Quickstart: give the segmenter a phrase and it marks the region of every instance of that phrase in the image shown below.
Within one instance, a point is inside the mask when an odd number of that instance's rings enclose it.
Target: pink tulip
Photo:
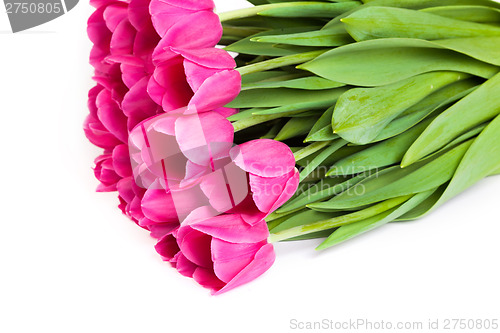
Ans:
[[[288,146],[280,142],[268,139],[260,139],[244,143],[231,149],[230,154],[231,158],[237,166],[249,173],[249,182],[253,200],[259,211],[266,216],[278,208],[288,200],[294,194],[298,187],[299,181],[299,173],[295,166],[295,159],[292,152]],[[251,223],[252,216],[243,213],[243,217]]]
[[[106,128],[99,119],[97,114],[98,110],[96,103],[97,96],[99,92],[103,90],[102,86],[97,85],[89,91],[89,95],[88,106],[90,113],[87,117],[84,124],[84,132],[89,141],[95,145],[102,148],[107,149],[111,149],[122,142],[119,139],[111,133]]]
[[[152,0],[150,6],[150,11],[155,29],[162,38],[158,45],[153,53],[153,59],[156,64],[167,61],[177,55],[169,48],[184,49],[192,49],[213,48],[220,40],[222,36],[222,26],[217,15],[213,12],[214,4],[212,0],[185,1],[181,0]]]
[[[150,6],[150,11],[155,29],[162,37],[170,30],[170,28],[178,22],[180,18],[185,18],[197,13],[205,11],[213,12],[215,6],[212,0],[152,0]]]
[[[212,294],[220,294],[253,280],[268,270],[275,260],[275,254],[272,245],[266,242],[269,234],[266,223],[262,220],[250,226],[239,214],[227,214],[212,216],[215,212],[207,207],[201,207],[190,214],[179,229],[161,238],[155,248],[165,261],[169,261],[182,274],[192,278],[201,285],[212,290]]]
[[[238,72],[233,69],[236,65],[233,58],[223,50],[214,48],[190,50],[170,48],[175,55],[170,60],[157,66],[149,82],[148,91],[152,99],[161,106],[167,112],[188,105],[196,108],[198,112],[212,111],[214,110],[226,116],[237,112],[222,107],[231,101],[239,94],[241,87],[241,78]]]

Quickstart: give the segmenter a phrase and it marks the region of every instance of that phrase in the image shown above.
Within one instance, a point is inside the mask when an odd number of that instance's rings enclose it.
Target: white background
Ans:
[[[373,321],[424,321],[449,318],[500,319],[500,272],[498,259],[500,251],[500,177],[488,178],[420,221],[402,224],[392,224],[321,253],[313,251],[318,241],[277,244],[277,263],[256,281],[215,298],[189,278],[183,277],[162,261],[152,248],[155,241],[118,211],[116,194],[94,193],[97,183],[91,169],[93,159],[101,151],[87,142],[81,129],[86,113],[86,96],[92,71],[86,60],[91,46],[86,36],[86,21],[93,9],[83,0],[77,7],[59,19],[26,32],[12,34],[0,4],[0,99],[1,179],[0,186],[0,332],[202,332],[292,332],[289,320],[314,321],[329,319],[336,321],[363,318]],[[219,9],[241,7],[242,1],[218,1]]]

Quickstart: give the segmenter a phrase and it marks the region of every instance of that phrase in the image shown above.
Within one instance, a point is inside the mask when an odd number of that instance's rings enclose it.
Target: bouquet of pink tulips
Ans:
[[[500,100],[500,4],[486,0],[263,1],[251,1],[255,6],[217,15],[212,0],[91,0],[96,9],[88,23],[88,35],[94,45],[90,56],[96,86],[89,91],[89,114],[83,127],[88,140],[105,150],[95,161],[95,174],[100,183],[98,191],[118,191],[121,211],[157,240],[155,251],[181,273],[218,294],[255,279],[271,267],[275,259],[272,242],[326,237],[318,249],[324,249],[389,222],[412,220],[422,216],[485,177],[500,173]]]

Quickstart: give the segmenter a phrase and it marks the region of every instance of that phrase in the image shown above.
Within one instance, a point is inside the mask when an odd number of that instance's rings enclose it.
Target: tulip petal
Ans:
[[[112,55],[124,55],[131,54],[133,51],[134,42],[136,34],[136,30],[133,27],[128,20],[124,20],[119,23],[115,30],[111,39],[110,46],[110,51]]]
[[[177,57],[168,62],[167,62],[156,68],[150,80],[148,87],[148,92],[153,100],[157,103],[162,106],[165,112],[172,111],[187,105],[193,94],[191,89],[187,83],[181,57]]]
[[[208,235],[198,231],[194,229],[190,229],[189,231],[184,233],[182,238],[179,238],[179,246],[182,252],[186,257],[188,259],[195,264],[202,267],[208,268],[212,267],[211,252],[211,239],[213,238]]]
[[[202,286],[211,290],[214,291],[221,289],[224,285],[224,282],[220,281],[216,276],[212,268],[197,267],[196,271],[193,274],[193,279]]]
[[[237,70],[225,70],[211,76],[204,81],[189,102],[189,106],[193,106],[197,108],[199,112],[209,111],[223,106],[232,101],[239,93],[241,89],[241,76]]]
[[[104,22],[105,22],[107,27],[111,32],[115,31],[120,23],[128,19],[127,6],[129,5],[125,3],[117,1],[112,4],[107,6],[104,10],[103,15]]]
[[[193,275],[197,268],[197,266],[188,259],[180,252],[175,256],[176,257],[172,260],[175,260],[176,264],[176,268],[181,275],[188,277],[193,277]]]
[[[102,148],[107,149],[112,148],[122,142],[118,139],[105,128],[99,120],[94,118],[90,113],[86,118],[84,125],[84,131],[85,135],[90,142],[95,145]]]
[[[234,128],[230,122],[217,113],[209,112],[210,113],[194,114],[178,118],[175,123],[175,128],[176,138],[179,146],[184,155],[190,160],[198,165],[211,166],[215,160],[223,158],[228,155],[233,142],[234,132]]]
[[[169,47],[181,49],[194,49],[214,47],[220,40],[222,36],[222,26],[217,14],[211,12],[203,11],[192,14],[177,21],[166,33],[158,44],[153,53],[153,62],[160,63],[166,61],[172,58],[176,55]]]
[[[259,139],[244,143],[231,149],[230,156],[235,163],[244,170],[250,173],[263,177],[277,177],[291,172],[295,166],[295,160],[293,154],[288,146],[280,142],[268,139]]]
[[[122,144],[115,147],[112,154],[113,168],[118,175],[123,178],[128,177],[132,175],[131,162],[130,164],[129,150],[127,144]]]
[[[272,212],[273,207],[276,207],[277,204],[281,205],[291,197],[295,192],[298,186],[298,171],[295,169],[286,174],[281,176],[269,178],[258,176],[250,173],[249,180],[254,202],[255,202],[260,211],[267,213]]]
[[[212,110],[218,113],[224,117],[225,118],[227,118],[233,115],[238,113],[238,109],[222,107]]]
[[[122,104],[123,113],[128,117],[128,128],[131,129],[137,125],[138,123],[155,115],[159,110],[159,106],[152,100],[147,92],[147,88],[149,80],[149,77],[144,77],[134,85],[125,95]]]
[[[163,189],[159,189],[149,188],[146,192],[142,200],[141,205],[142,211],[145,216],[154,221],[159,222],[177,223],[179,221],[176,209],[172,195]]]
[[[288,180],[282,193],[271,208],[269,212],[273,212],[283,205],[286,202],[294,195],[298,188],[300,181],[299,170],[295,169],[293,174]]]
[[[219,279],[226,283],[230,282],[238,273],[251,263],[259,249],[267,242],[235,244],[213,238],[211,246],[212,254],[212,260],[214,264],[214,272]]]
[[[242,219],[240,215],[234,214],[224,214],[207,219],[194,222],[189,224],[191,228],[192,228],[216,238],[234,243],[252,243],[261,241],[267,239],[269,232],[266,224],[263,220],[253,226],[251,226]]]
[[[272,244],[266,244],[257,252],[253,261],[247,266],[243,269],[228,283],[221,289],[214,293],[214,295],[218,295],[228,291],[251,281],[255,279],[261,275],[271,267],[275,260],[275,255],[274,250]]]
[[[106,90],[102,90],[97,97],[96,102],[98,109],[97,114],[99,119],[106,129],[110,132],[116,137],[123,142],[127,142],[128,131],[127,128],[127,119],[123,114],[119,106],[111,97],[110,92]]]
[[[180,249],[175,238],[174,238],[172,234],[167,234],[161,238],[157,243],[155,246],[155,249],[162,258],[163,260],[168,261],[172,260],[176,254],[180,251]]]

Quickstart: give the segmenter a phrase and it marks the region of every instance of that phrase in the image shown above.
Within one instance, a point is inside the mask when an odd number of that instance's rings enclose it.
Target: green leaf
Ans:
[[[326,213],[318,212],[310,210],[305,210],[305,211],[294,214],[289,215],[283,219],[283,221],[279,225],[272,229],[270,229],[270,232],[276,233],[281,231],[305,224],[309,224],[314,222],[323,220],[341,215],[343,213]]]
[[[500,101],[498,97],[500,94],[500,74],[487,81],[474,91],[452,106],[437,117],[421,135],[409,149],[402,161],[402,166],[408,166],[441,148],[461,134],[497,116],[500,112]]]
[[[500,116],[497,116],[481,133],[474,141],[466,153],[459,166],[450,183],[437,205],[441,204],[465,190],[482,179],[490,175],[496,171],[500,165]]]
[[[299,75],[297,74],[292,74],[288,72],[281,70],[275,70],[271,71],[268,71],[253,73],[242,76],[242,86],[247,85],[249,85],[264,81],[264,82],[269,81],[279,81],[283,79],[281,78],[287,78],[291,75]]]
[[[448,183],[438,187],[434,193],[420,204],[408,212],[398,218],[394,220],[394,222],[413,221],[417,219],[421,218],[429,213],[435,205],[436,203],[442,195]]]
[[[282,6],[274,6],[274,8],[264,9],[263,8],[258,11],[258,15],[264,16],[281,17],[295,17],[299,18],[303,17],[326,18],[335,17],[361,5],[359,1],[350,1],[337,3],[311,2],[302,2],[282,3]],[[272,7],[273,5],[268,6]]]
[[[347,144],[347,142],[341,139],[339,139],[334,141],[317,155],[300,173],[300,180],[302,181],[308,176],[323,162],[331,155],[341,148]]]
[[[489,0],[363,0],[364,3],[369,6],[379,6],[398,7],[412,9],[423,9],[429,7],[456,5],[474,5],[487,6],[496,8],[500,8],[500,4],[496,3],[495,1]]]
[[[229,45],[224,48],[227,51],[255,55],[275,56],[280,57],[308,51],[310,48],[299,47],[294,49],[287,49],[279,48],[272,44],[252,42],[251,39],[258,36],[275,35],[285,34],[297,32],[301,32],[313,30],[316,28],[314,27],[293,27],[291,28],[285,28],[266,31],[249,36]]]
[[[425,192],[419,193],[415,195],[407,201],[396,207],[379,215],[354,223],[342,226],[337,229],[322,243],[315,249],[322,250],[338,244],[376,228],[380,227],[387,223],[391,222],[408,212],[420,204],[432,195],[435,191],[435,189],[430,190]]]
[[[276,43],[302,46],[327,47],[331,47],[344,45],[354,41],[345,29],[344,25],[337,25],[331,29],[325,30],[319,30],[304,32],[287,34],[277,35],[269,35],[252,38],[252,41],[268,43]]]
[[[462,144],[429,160],[422,161],[407,168],[401,168],[397,166],[386,170],[361,182],[351,189],[341,194],[326,202],[310,205],[311,208],[320,209],[343,209],[359,207],[398,196],[413,194],[430,190],[439,186],[449,181],[453,176],[459,164],[467,150],[471,146],[472,139]]]
[[[486,78],[494,76],[498,71],[498,67],[479,61],[465,55],[450,50],[438,49],[439,45],[426,41],[414,39],[397,39],[390,38],[365,41],[343,46],[329,51],[298,67],[330,80],[358,86],[380,86],[390,84],[420,74],[435,71],[454,71],[467,73]]]
[[[305,141],[305,142],[316,141],[329,141],[323,139],[330,137],[332,141],[334,138],[338,137],[333,131],[331,124],[331,119],[333,115],[334,110],[334,106],[332,106],[325,111],[314,125],[311,130]]]
[[[319,77],[315,76],[311,76],[309,77],[304,77],[294,78],[290,80],[274,80],[270,81],[266,80],[242,85],[242,90],[245,90],[261,88],[288,88],[310,90],[320,90],[331,89],[340,87],[345,86],[345,84],[333,81]]]
[[[500,146],[498,141],[500,124],[500,116],[497,116],[489,125],[480,135],[472,144],[459,165],[450,183],[442,186],[438,191],[420,205],[400,218],[401,221],[415,220],[424,216],[448,200],[457,195],[480,180],[488,176],[500,173],[500,153],[499,155]]]
[[[382,141],[402,133],[420,122],[431,114],[438,113],[445,110],[448,105],[464,97],[474,90],[479,84],[477,78],[470,78],[472,79],[462,80],[451,84],[439,90],[403,112],[400,116],[389,123],[373,141],[374,142]]]
[[[286,213],[298,209],[303,208],[310,204],[320,201],[328,199],[345,191],[354,186],[365,178],[369,177],[370,173],[363,173],[347,180],[343,177],[333,177],[335,178],[328,177],[321,180],[306,191],[304,191],[298,195],[292,200],[290,200],[277,210],[278,213]]]
[[[319,101],[327,101],[336,100],[341,93],[346,90],[343,88],[324,90],[307,90],[283,88],[276,88],[272,89],[254,89],[242,91],[233,101],[226,105],[227,107],[234,108],[248,108],[263,107],[268,108],[282,106],[287,106],[293,104],[310,102],[315,103]]]
[[[345,24],[347,32],[357,41],[361,41],[378,38],[413,38],[433,40],[442,39],[471,37],[482,36],[500,36],[500,28],[490,25],[471,22],[466,22],[424,12],[399,8],[369,6],[357,11],[340,21]]]
[[[290,119],[282,128],[279,132],[274,139],[278,141],[283,141],[295,137],[307,134],[310,130],[318,118],[314,116],[311,117],[295,118]]]
[[[438,89],[462,79],[465,74],[454,72],[434,72],[422,74],[387,86],[372,88],[359,88],[351,89],[340,97],[335,108],[332,125],[334,132],[346,140],[356,144],[365,144],[374,140],[389,123],[410,107],[414,105]]]
[[[422,11],[433,14],[447,17],[455,19],[460,20],[483,23],[496,23],[500,22],[500,10],[494,8],[483,6],[441,6],[437,7],[434,7],[422,9]]]
[[[314,101],[293,104],[272,108],[257,110],[254,113],[254,115],[277,115],[284,114],[295,111],[322,110],[326,109],[336,102],[338,97],[334,96],[327,99],[321,99]]]
[[[316,232],[330,229],[356,222],[361,221],[370,217],[378,215],[399,205],[411,198],[411,196],[401,196],[403,197],[393,198],[374,205],[365,209],[348,214],[346,214],[321,221],[316,222],[306,225],[302,225],[270,234],[269,241],[272,242],[279,241]]]
[[[350,175],[395,164],[399,164],[407,150],[415,140],[425,129],[430,124],[431,119],[425,121],[405,132],[388,140],[381,142],[362,151],[345,158],[338,162],[327,172],[327,176],[331,176]]]

